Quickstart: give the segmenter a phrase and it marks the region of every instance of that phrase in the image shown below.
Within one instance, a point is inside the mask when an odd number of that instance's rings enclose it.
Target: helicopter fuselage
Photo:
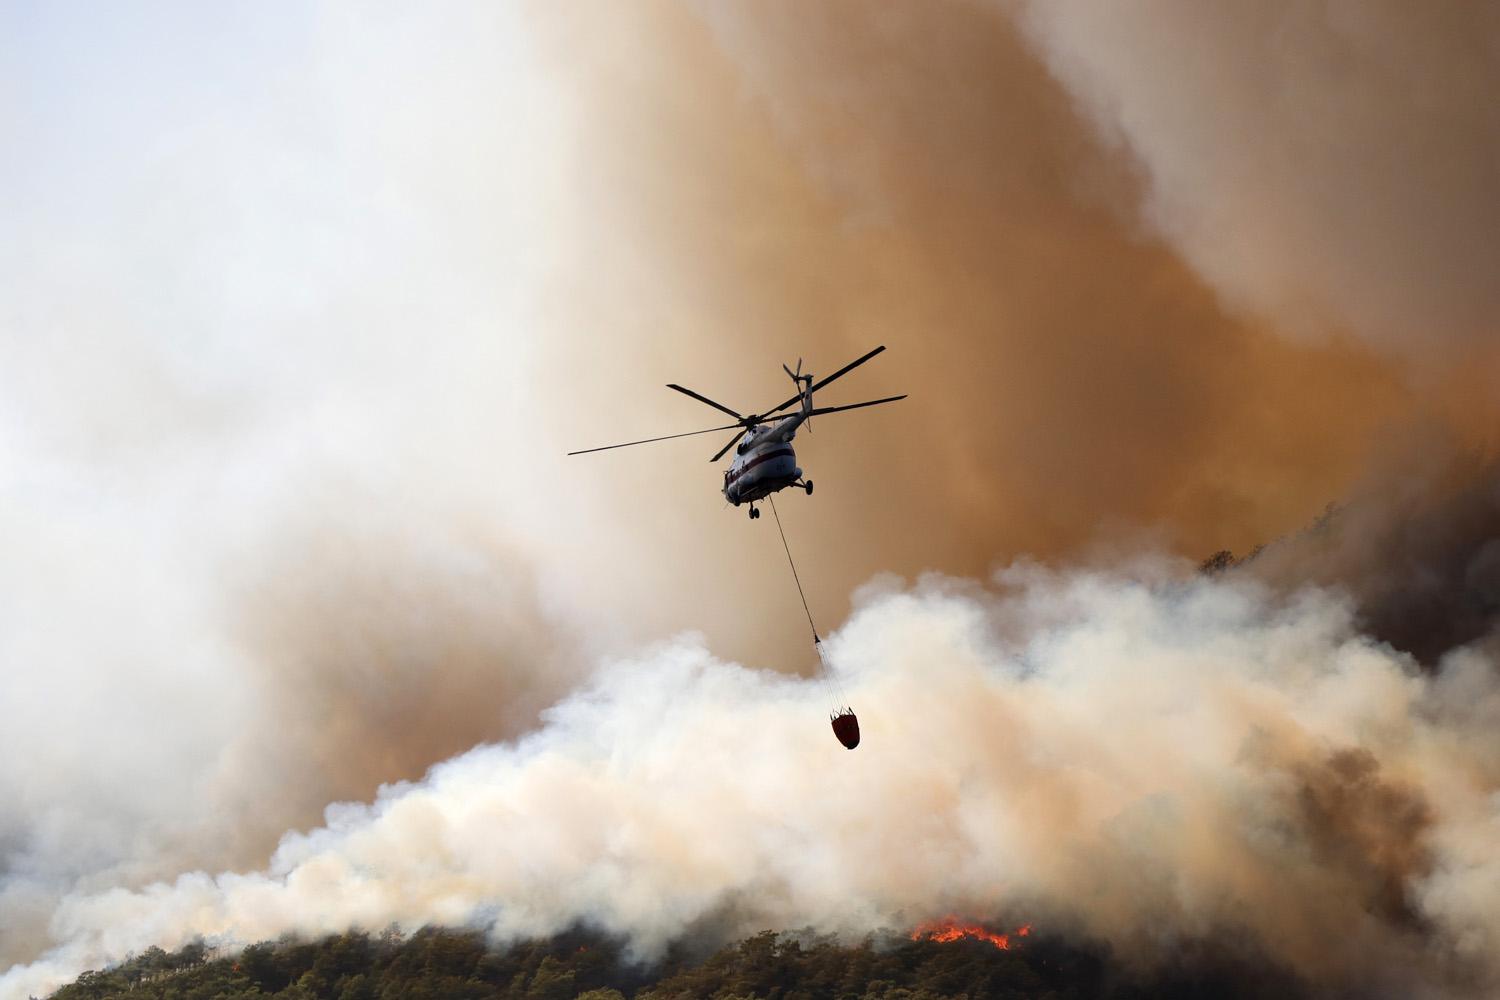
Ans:
[[[886,350],[880,345],[820,380],[802,370],[801,358],[795,370],[783,364],[783,370],[799,389],[796,394],[763,413],[743,414],[687,387],[670,382],[667,387],[709,406],[734,419],[734,424],[572,451],[569,455],[590,453],[712,433],[734,431],[735,435],[712,455],[711,461],[718,464],[732,448],[736,452],[723,476],[722,492],[727,501],[736,506],[749,504],[749,516],[756,520],[760,515],[756,502],[792,485],[812,495],[813,482],[804,478],[791,443],[798,429],[816,416],[890,403],[906,398],[904,394],[856,403],[818,408],[813,406],[813,394]],[[783,414],[788,408],[800,402],[799,411]]]
[[[735,457],[724,474],[723,495],[732,504],[753,503],[781,489],[798,484],[802,476],[791,441],[804,418],[800,412],[747,436],[737,447]]]

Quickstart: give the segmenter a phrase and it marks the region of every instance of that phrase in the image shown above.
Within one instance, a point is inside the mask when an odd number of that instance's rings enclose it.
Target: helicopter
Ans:
[[[755,503],[789,486],[803,489],[810,496],[813,492],[813,483],[798,466],[791,442],[800,426],[811,430],[811,417],[898,401],[907,398],[905,394],[840,406],[814,407],[812,394],[886,350],[882,344],[822,379],[803,373],[800,357],[795,371],[783,363],[782,368],[797,387],[797,394],[763,413],[742,414],[695,391],[675,383],[666,386],[735,418],[735,424],[568,452],[577,455],[697,435],[733,430],[738,431],[709,461],[717,464],[732,448],[736,455],[723,475],[722,492],[728,502],[736,507],[748,503],[751,520],[761,516]],[[790,413],[781,412],[800,403],[799,409]]]

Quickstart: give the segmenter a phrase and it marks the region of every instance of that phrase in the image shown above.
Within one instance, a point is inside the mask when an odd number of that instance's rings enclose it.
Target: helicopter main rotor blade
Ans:
[[[657,437],[618,444],[574,451],[566,453],[570,456],[601,451],[679,438],[717,432],[725,430],[739,429],[741,425],[735,424],[695,431]]]
[[[809,411],[808,416],[815,416],[892,402],[907,398],[906,394],[858,403],[829,407],[815,408]]]
[[[737,419],[743,419],[741,414],[705,396],[677,384],[668,384],[667,387],[682,393],[719,410]]]
[[[709,462],[716,463],[746,434],[747,430],[742,430],[729,440],[730,441],[713,456]]]
[[[886,349],[882,344],[826,377],[821,379],[809,386],[806,392],[815,392],[846,374],[850,371],[868,361]],[[802,398],[804,394],[800,392],[781,404],[765,412],[774,413],[794,404]]]

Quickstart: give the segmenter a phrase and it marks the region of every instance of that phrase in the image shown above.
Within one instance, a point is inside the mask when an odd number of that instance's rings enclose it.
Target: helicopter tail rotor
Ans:
[[[804,409],[811,409],[810,395],[814,378],[811,373],[804,375],[801,371],[803,361],[799,356],[795,372],[783,363],[783,369],[798,387],[799,396],[793,399],[801,398],[803,402]],[[810,434],[811,425],[809,420],[802,425]]]
[[[795,371],[784,364],[782,366],[787,375],[800,387],[810,384],[813,380],[813,376],[809,374],[804,375],[801,371],[803,361],[799,356]]]

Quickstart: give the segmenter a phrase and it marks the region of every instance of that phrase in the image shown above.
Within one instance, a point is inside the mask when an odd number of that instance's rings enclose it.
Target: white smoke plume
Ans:
[[[512,471],[544,448],[527,431],[529,340],[521,331],[549,256],[545,240],[498,242],[493,234],[538,230],[561,117],[516,12],[469,8],[437,23],[367,6],[324,6],[315,17],[253,4],[212,13],[183,3],[156,10],[3,12],[0,126],[11,155],[0,166],[0,520],[0,726],[7,734],[0,790],[0,966],[34,956],[56,898],[76,888],[139,884],[196,866],[259,866],[286,828],[313,823],[330,800],[362,796],[482,741],[522,731],[577,679],[572,600],[537,568],[532,492]],[[587,644],[609,632],[603,615],[592,615]]]
[[[1284,599],[1249,583],[1197,577],[1160,564],[1130,576],[1013,567],[988,586],[934,577],[909,590],[876,583],[830,646],[834,663],[861,716],[866,742],[852,754],[837,745],[821,715],[828,697],[814,684],[719,661],[690,636],[605,666],[592,683],[549,709],[543,728],[519,741],[482,746],[436,767],[420,782],[387,786],[373,803],[331,806],[323,827],[286,836],[267,870],[189,874],[142,888],[75,893],[54,914],[52,951],[4,975],[0,997],[22,997],[153,944],[173,946],[199,936],[230,945],[278,935],[431,923],[481,924],[500,938],[550,933],[579,922],[628,937],[645,956],[710,921],[722,934],[800,925],[851,937],[948,913],[1021,916],[1045,927],[1099,937],[1148,966],[1189,940],[1237,941],[1314,983],[1396,995],[1479,995],[1500,985],[1494,790],[1500,785],[1500,686],[1478,654],[1458,653],[1436,680],[1353,628],[1349,604],[1332,591],[1306,591]]]

